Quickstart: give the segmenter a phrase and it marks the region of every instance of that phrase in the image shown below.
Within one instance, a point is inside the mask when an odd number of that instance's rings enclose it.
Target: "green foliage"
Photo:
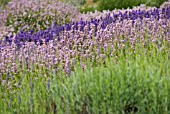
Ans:
[[[42,66],[42,68],[37,65],[31,71],[27,70],[21,70],[16,74],[10,74],[10,80],[6,86],[1,83],[0,88],[0,113],[46,113],[69,114],[67,113],[76,114],[83,114],[87,113],[96,114],[102,113],[103,114],[109,113],[107,114],[133,114],[131,113],[140,114],[159,114],[161,113],[166,114],[170,113],[170,75],[170,69],[169,48],[167,43],[163,41],[164,48],[158,49],[155,45],[151,43],[144,48],[144,46],[137,44],[134,49],[127,45],[123,50],[117,50],[116,56],[111,58],[107,58],[105,62],[99,66],[94,64],[93,67],[90,60],[85,61],[87,66],[85,70],[80,67],[80,62],[77,63],[75,70],[70,77],[66,76],[62,71],[55,71],[51,69],[47,69]],[[2,74],[1,78],[5,79],[6,74]],[[10,90],[7,85],[9,85],[11,84]],[[12,81],[12,75],[14,75],[14,79]],[[16,86],[12,86],[15,84]]]
[[[123,9],[130,8],[131,8],[135,6],[139,6],[140,4],[144,4],[148,6],[154,6],[158,7],[164,2],[169,0],[94,0],[95,3],[96,1],[97,7],[98,8],[93,7],[93,9],[91,8],[86,7],[82,9],[81,8],[81,12],[84,12],[98,10],[100,11],[107,10],[120,9],[125,8]]]
[[[96,9],[92,6],[87,6],[89,7],[84,7],[82,8],[81,6],[80,11],[81,13],[86,12],[94,12],[95,10]]]
[[[93,0],[94,3],[98,1],[99,0]]]
[[[149,6],[154,6],[158,7],[164,2],[168,0],[148,0],[150,1],[146,0],[99,0],[99,3],[98,8],[100,11],[105,10],[112,10],[116,8],[116,9],[129,8],[127,7],[132,8],[134,6],[139,6],[141,4],[145,4]]]

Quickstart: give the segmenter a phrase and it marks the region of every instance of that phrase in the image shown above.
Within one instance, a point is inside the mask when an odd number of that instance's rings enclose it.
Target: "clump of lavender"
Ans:
[[[137,19],[142,26],[143,19],[144,20],[157,21],[157,20],[161,21],[162,20],[165,24],[168,22],[166,21],[170,19],[170,13],[169,15],[170,9],[170,5],[169,7],[161,8],[160,9],[156,8],[150,8],[146,10],[142,9],[130,10],[125,10],[117,12],[106,12],[105,17],[99,17],[101,18],[95,17],[97,18],[91,18],[88,22],[85,18],[85,21],[84,18],[81,18],[80,21],[73,22],[69,24],[67,23],[63,25],[53,25],[49,28],[43,31],[39,31],[34,34],[34,30],[32,30],[29,32],[24,32],[22,29],[21,32],[16,35],[15,40],[14,42],[19,46],[25,43],[26,42],[32,42],[32,40],[36,44],[38,43],[43,44],[43,40],[46,43],[57,38],[58,40],[62,39],[59,37],[62,36],[65,31],[71,31],[75,33],[75,31],[79,30],[80,31],[83,33],[85,32],[86,35],[90,35],[90,37],[96,36],[98,31],[104,30],[108,26],[111,24],[121,23],[124,21],[129,21],[133,27],[135,22]],[[11,38],[7,38],[5,39],[9,39]],[[83,36],[86,37],[88,36]]]
[[[12,0],[14,1],[9,2],[5,9],[5,10],[2,11],[0,20],[4,23],[6,24],[4,25],[9,27],[14,30],[11,32],[17,32],[20,30],[24,30],[22,31],[29,30],[33,30],[35,31],[47,29],[53,23],[57,24],[58,25],[71,22],[74,17],[79,14],[79,11],[75,8],[62,3],[63,2],[57,2],[54,0],[48,1],[50,0],[45,0],[41,1],[37,0],[34,1],[30,0],[22,0],[18,1]]]
[[[109,13],[104,17],[97,18],[92,18],[88,21],[82,19],[79,21],[68,24],[68,23],[61,25],[55,25],[45,30],[36,32],[34,34],[33,30],[29,31],[20,31],[17,35],[6,36],[0,43],[1,48],[0,49],[0,72],[4,73],[7,68],[10,68],[10,72],[16,72],[20,69],[32,69],[32,66],[38,66],[38,68],[43,68],[44,66],[49,69],[63,70],[69,74],[74,70],[75,60],[81,61],[81,66],[85,69],[84,63],[87,59],[98,64],[105,61],[106,57],[113,57],[118,58],[118,52],[123,50],[127,48],[131,48],[128,50],[133,50],[135,54],[136,45],[140,44],[147,49],[152,42],[157,48],[161,50],[163,46],[162,43],[166,41],[170,41],[169,37],[170,17],[170,7],[168,6],[164,8],[154,8],[149,10],[139,9],[129,11],[129,10],[116,13]]]

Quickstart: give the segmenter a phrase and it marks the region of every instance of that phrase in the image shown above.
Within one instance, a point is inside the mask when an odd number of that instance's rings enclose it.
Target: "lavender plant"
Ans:
[[[110,12],[104,12],[95,18],[87,19],[80,15],[76,18],[83,18],[79,21],[74,21],[60,25],[54,25],[44,30],[32,31],[34,30],[27,31],[21,30],[20,32],[6,36],[3,40],[0,40],[0,98],[0,113],[60,113],[126,113],[169,113],[170,109],[169,82],[170,64],[170,7],[168,2],[159,8],[138,8],[130,10],[117,10]]]
[[[56,71],[50,68],[46,69],[40,67],[40,65],[35,67],[32,69],[23,71],[20,67],[18,74],[20,75],[15,74],[15,80],[10,83],[14,84],[19,81],[20,81],[17,76],[21,76],[22,80],[19,87],[17,88],[12,85],[12,89],[5,89],[5,86],[0,86],[0,95],[3,97],[0,100],[0,105],[1,109],[0,112],[11,113],[25,112],[34,113],[100,113],[135,113],[139,114],[144,113],[154,113],[158,114],[162,112],[169,113],[170,105],[170,99],[169,92],[170,88],[168,81],[169,81],[170,65],[169,53],[166,53],[168,47],[158,49],[152,41],[150,44],[150,49],[143,48],[143,45],[137,44],[136,43],[135,54],[132,48],[128,47],[121,51],[117,53],[118,58],[115,56],[111,58],[107,58],[104,64],[101,63],[98,67],[91,66],[91,62],[87,61],[83,64],[87,66],[86,71],[81,67],[81,63],[77,62],[75,66],[75,71],[68,77],[64,73],[60,71]],[[164,47],[168,44],[164,42]]]
[[[14,39],[16,44],[19,45],[19,43],[23,43],[27,41],[29,42],[34,41],[36,45],[37,41],[38,43],[42,44],[43,40],[45,40],[46,43],[49,42],[49,41],[57,38],[59,40],[61,35],[61,38],[65,32],[73,32],[73,35],[75,32],[73,31],[81,31],[85,36],[90,33],[92,38],[92,35],[96,36],[99,31],[106,29],[106,27],[110,24],[114,24],[121,23],[124,21],[130,21],[126,23],[128,23],[134,24],[136,19],[137,20],[140,21],[142,27],[142,21],[148,20],[153,21],[159,20],[163,24],[169,23],[170,22],[166,22],[170,19],[170,13],[169,15],[170,9],[170,7],[160,9],[156,8],[145,11],[146,10],[139,10],[141,9],[126,11],[120,12],[120,11],[116,13],[115,12],[111,13],[106,13],[108,14],[104,16],[106,17],[101,17],[96,19],[92,18],[91,19],[90,21],[83,21],[82,17],[81,20],[82,21],[74,22],[73,22],[69,24],[67,23],[63,25],[59,26],[57,25],[56,27],[55,25],[43,31],[38,31],[37,33],[33,34],[35,32],[32,30],[29,32],[24,32],[22,31],[16,35]],[[11,40],[8,35],[5,39],[5,41],[11,41]]]
[[[54,66],[58,63],[66,64],[63,66],[69,66],[70,63],[68,61],[75,58],[79,59],[84,56],[84,58],[100,58],[100,55],[111,56],[115,53],[116,48],[121,49],[125,48],[125,44],[129,44],[133,48],[135,48],[135,42],[141,42],[143,46],[149,45],[150,42],[154,42],[158,47],[161,47],[162,41],[165,40],[169,42],[169,30],[170,20],[169,22],[170,15],[169,13],[170,7],[166,7],[168,8],[156,9],[148,11],[139,10],[135,10],[124,12],[125,13],[120,12],[117,14],[108,14],[105,18],[95,19],[91,19],[91,21],[84,21],[82,20],[78,22],[73,22],[70,24],[65,24],[61,26],[54,26],[43,31],[38,31],[37,33],[33,33],[33,31],[27,32],[22,31],[16,35],[6,36],[2,42],[1,40],[1,49],[3,53],[1,57],[3,62],[0,63],[5,67],[1,67],[1,69],[7,69],[8,63],[11,64],[9,61],[13,60],[14,62],[15,53],[19,52],[20,57],[19,61],[23,60],[22,58],[25,53],[28,57],[29,60],[29,56],[34,57],[34,59],[29,61],[35,61],[35,58],[39,58],[37,55],[38,53],[40,57],[40,62],[45,63],[44,65]],[[5,57],[3,56],[8,56],[9,52],[5,50],[10,50],[12,55],[13,56]],[[7,58],[11,60],[4,61],[3,58]],[[146,39],[147,36],[150,39]],[[59,61],[54,63],[53,61]],[[34,52],[31,50],[36,50]]]
[[[47,29],[52,23],[54,23],[58,25],[60,25],[64,23],[68,23],[79,13],[77,9],[71,6],[66,5],[61,2],[58,2],[54,0],[48,1],[49,0],[38,1],[40,0],[32,1],[27,1],[20,0],[22,1],[14,1],[16,0],[9,2],[5,9],[2,13],[3,13],[1,19],[5,25],[6,26],[12,27],[14,33],[18,32],[20,30],[35,30],[35,31]]]

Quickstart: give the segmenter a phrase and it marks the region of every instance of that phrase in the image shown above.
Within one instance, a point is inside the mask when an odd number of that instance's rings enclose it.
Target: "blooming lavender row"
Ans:
[[[45,66],[48,68],[60,69],[64,69],[69,74],[76,61],[74,60],[80,60],[82,64],[80,64],[84,67],[83,63],[88,57],[92,61],[96,60],[100,63],[104,59],[107,57],[116,57],[116,51],[126,48],[128,44],[132,49],[135,49],[135,45],[139,43],[146,48],[150,43],[154,43],[157,48],[161,50],[164,48],[163,43],[165,41],[170,43],[170,20],[169,15],[170,6],[166,6],[159,9],[154,9],[145,11],[141,9],[129,11],[129,10],[121,12],[115,13],[111,13],[104,17],[97,19],[92,18],[90,21],[85,21],[82,19],[76,22],[67,23],[61,26],[54,24],[49,28],[45,30],[36,32],[32,30],[28,32],[22,31],[16,35],[7,36],[2,40],[0,42],[0,72],[3,73],[8,71],[16,73],[21,67],[24,70],[25,67],[29,69],[34,69],[34,65],[38,65],[39,68]]]
[[[47,29],[51,24],[54,21],[58,24],[60,25],[64,23],[72,21],[79,13],[79,12],[76,8],[62,3],[63,2],[58,2],[55,0],[40,0],[42,1],[36,0],[13,0],[11,1],[10,1],[4,10],[0,11],[0,28],[6,29],[2,31],[0,31],[0,40],[3,36],[1,35],[9,35],[9,33],[16,33],[20,30],[22,29],[23,31],[30,30],[35,30],[35,31]]]
[[[48,38],[52,37],[55,39],[47,41],[41,41],[45,43],[43,43],[27,42],[19,48],[15,42],[11,42],[11,45],[5,45],[0,48],[0,72],[3,73],[8,72],[12,72],[17,73],[19,69],[34,69],[34,67],[61,70],[63,70],[69,74],[70,74],[77,60],[81,61],[81,66],[85,68],[84,63],[89,58],[92,62],[95,61],[99,64],[104,61],[106,57],[112,57],[116,58],[119,50],[125,49],[129,47],[135,50],[135,46],[139,44],[147,50],[147,48],[150,44],[154,44],[157,49],[161,51],[165,48],[164,42],[170,43],[170,20],[165,18],[160,20],[149,18],[143,18],[142,20],[139,18],[134,21],[128,20],[117,21],[108,25],[105,29],[99,28],[96,29],[94,25],[90,23],[90,32],[87,24],[82,32],[80,25],[77,30],[72,29],[68,30],[64,29],[61,33],[60,31],[58,38],[57,36],[48,36]],[[54,30],[50,30],[46,31],[42,31],[44,35],[49,35],[49,32]],[[23,32],[19,35],[27,34]],[[31,31],[28,35],[33,34]],[[41,35],[41,32],[36,33]],[[22,40],[17,42],[23,42]],[[21,37],[26,37],[25,35]]]
[[[74,33],[78,30],[79,30],[86,34],[97,34],[97,31],[104,30],[110,24],[116,23],[120,23],[125,20],[128,21],[129,19],[132,23],[132,27],[135,22],[135,20],[139,20],[141,21],[147,19],[153,21],[160,20],[164,20],[164,23],[161,24],[165,24],[167,23],[166,21],[170,19],[170,6],[169,6],[165,8],[164,7],[160,9],[156,8],[147,11],[138,9],[140,10],[124,11],[123,13],[119,11],[119,13],[114,13],[110,14],[110,13],[105,17],[104,18],[102,17],[99,19],[93,19],[93,18],[89,21],[83,21],[81,18],[81,20],[77,22],[73,22],[69,24],[66,23],[66,24],[60,26],[53,23],[52,27],[49,28],[43,31],[39,31],[36,33],[32,32],[34,31],[32,30],[29,32],[24,32],[22,31],[15,36],[14,39],[15,44],[19,47],[27,42],[35,42],[35,44],[39,43],[40,44],[47,43],[51,40],[57,39],[59,42],[61,38],[59,37],[66,31],[71,31]],[[4,45],[9,43],[10,44],[12,43],[13,35],[9,36],[6,36],[3,43]],[[92,29],[92,28],[94,28],[93,32]],[[72,36],[68,37],[71,38],[71,37]]]

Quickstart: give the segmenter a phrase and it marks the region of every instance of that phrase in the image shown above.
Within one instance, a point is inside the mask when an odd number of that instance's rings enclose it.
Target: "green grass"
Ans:
[[[170,113],[170,60],[169,45],[167,42],[163,42],[164,48],[158,49],[155,44],[149,44],[148,47],[143,47],[142,45],[136,44],[135,49],[130,48],[132,47],[127,47],[122,50],[117,50],[116,56],[111,58],[107,58],[103,64],[97,65],[93,61],[89,60],[86,61],[86,69],[83,70],[80,66],[80,62],[78,62],[71,76],[67,76],[61,71],[55,71],[52,69],[39,68],[35,66],[33,70],[21,70],[17,74],[13,74],[14,78],[12,81],[12,75],[10,72],[10,77],[8,81],[12,85],[19,82],[19,87],[11,86],[11,89],[8,89],[7,85],[2,86],[2,83],[0,86],[0,113],[20,113],[43,114],[45,113],[70,114],[116,114],[166,114]],[[6,73],[1,76],[2,79],[6,79]]]

